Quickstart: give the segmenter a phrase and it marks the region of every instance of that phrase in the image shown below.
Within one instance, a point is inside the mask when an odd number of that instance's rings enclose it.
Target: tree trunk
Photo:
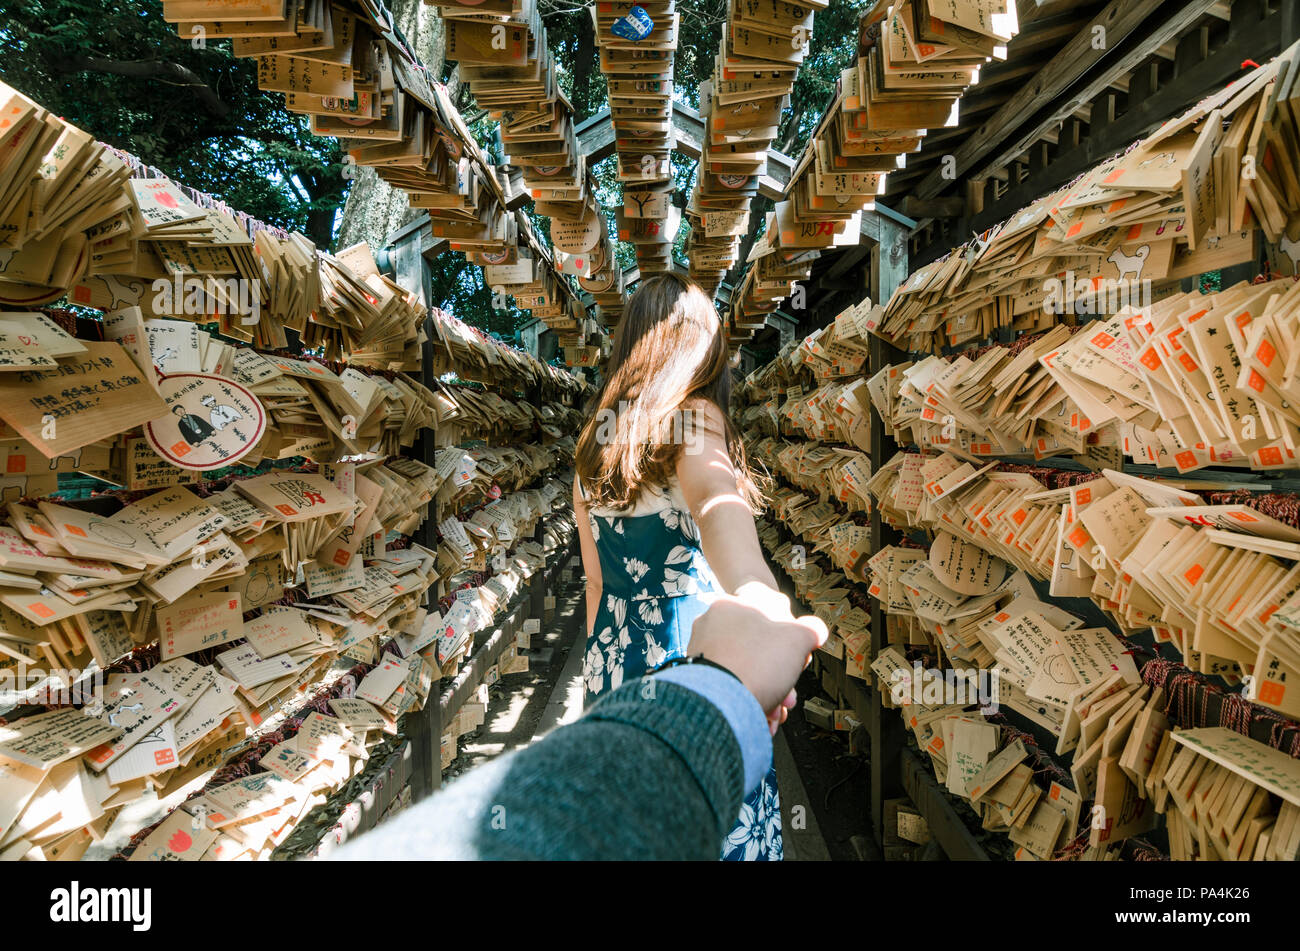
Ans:
[[[337,207],[318,209],[309,211],[307,221],[307,237],[314,242],[318,249],[324,250],[330,247],[330,241],[332,237]],[[339,248],[348,246],[340,243]]]
[[[576,121],[581,122],[590,116],[593,93],[591,86],[592,68],[598,58],[594,43],[594,30],[589,17],[581,15],[577,29],[577,47],[574,62],[573,88],[574,96],[574,104],[577,111]]]
[[[404,193],[393,189],[379,178],[372,168],[360,167],[348,196],[336,246],[342,249],[366,240],[376,251],[384,246],[386,236],[412,220],[419,213],[410,208]],[[445,64],[444,45],[444,26],[436,8],[419,0],[391,0],[388,4],[398,29],[414,47],[417,57],[427,66],[432,77],[440,77]]]
[[[774,202],[762,195],[755,197],[751,204],[749,226],[746,233],[742,238],[737,263],[724,275],[724,280],[734,289],[737,283],[743,278],[748,266],[745,262],[756,239],[757,228],[768,212],[774,209]]]
[[[785,129],[774,145],[777,150],[788,156],[798,136],[800,121],[804,106],[802,91],[795,86],[791,93],[790,111]]]

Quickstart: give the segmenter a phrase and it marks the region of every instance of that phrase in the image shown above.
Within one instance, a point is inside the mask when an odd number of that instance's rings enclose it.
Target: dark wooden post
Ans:
[[[896,713],[883,709],[880,683],[871,692],[868,728],[870,739],[871,803],[871,823],[877,842],[884,842],[884,800],[901,794],[901,754],[905,735],[902,720]],[[906,278],[908,271],[908,232],[899,222],[876,215],[874,226],[876,242],[871,252],[868,279],[872,301],[884,304]],[[872,412],[870,439],[872,466],[879,467],[897,451],[896,443],[886,436],[882,420]],[[903,361],[907,355],[876,336],[870,342],[868,375],[873,375],[886,365]],[[879,601],[873,600],[871,614],[871,655],[873,659],[886,645],[886,616]],[[884,525],[877,507],[872,513],[870,524],[872,549],[877,551],[897,540],[897,533]]]
[[[440,681],[435,681],[423,708],[404,717],[404,726],[412,752],[411,798],[415,801],[430,795],[440,787],[441,773],[441,738]],[[393,253],[397,284],[418,294],[427,303],[429,278],[427,263],[420,252],[421,236],[417,228],[394,246]],[[435,335],[432,319],[428,318],[425,327],[426,340],[422,347],[420,380],[427,387],[433,388],[433,350]],[[436,446],[434,433],[422,429],[411,452],[412,457],[431,467],[434,463]],[[431,511],[430,515],[415,533],[415,542],[433,550],[437,549],[436,511]],[[435,585],[430,596],[430,604],[436,610],[437,589]]]

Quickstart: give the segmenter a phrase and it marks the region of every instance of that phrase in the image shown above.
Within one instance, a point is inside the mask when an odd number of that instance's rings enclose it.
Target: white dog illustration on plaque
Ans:
[[[1137,167],[1142,170],[1155,169],[1162,169],[1169,168],[1177,162],[1177,154],[1170,151],[1166,151],[1155,154],[1139,163]]]
[[[1291,275],[1300,275],[1300,239],[1292,239],[1284,231],[1278,242],[1278,250],[1291,262]]]
[[[1113,251],[1106,260],[1116,266],[1118,273],[1117,281],[1124,281],[1127,275],[1131,273],[1135,281],[1140,280],[1143,268],[1150,254],[1150,245],[1142,245],[1132,255],[1128,255],[1118,248]]]

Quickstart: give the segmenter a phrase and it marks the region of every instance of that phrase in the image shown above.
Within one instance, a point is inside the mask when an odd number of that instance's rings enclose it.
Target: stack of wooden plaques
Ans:
[[[75,339],[42,314],[0,314],[9,359],[3,414],[4,488],[17,487],[0,529],[7,542],[0,579],[0,664],[36,692],[0,698],[10,722],[0,733],[0,853],[6,858],[76,858],[109,833],[123,806],[153,790],[160,799],[204,786],[181,810],[190,840],[153,833],[134,849],[137,859],[267,857],[310,811],[364,768],[368,750],[397,728],[397,717],[424,704],[440,674],[454,673],[476,630],[493,623],[544,559],[532,536],[537,522],[561,508],[572,492],[553,473],[571,464],[577,412],[547,397],[573,393],[580,383],[439,314],[448,354],[488,364],[463,368],[489,385],[425,388],[411,378],[346,370],[231,345],[182,320],[149,319],[131,307],[105,318],[106,342]],[[270,731],[283,731],[258,761],[260,782],[277,791],[266,802],[235,804],[224,766]],[[86,505],[48,501],[58,472],[78,472],[133,491]],[[104,694],[76,697],[48,678],[107,670]],[[412,535],[428,518],[440,524],[437,547],[387,548],[386,541]],[[431,466],[398,455],[427,429],[440,446]],[[312,457],[320,463],[256,472],[238,466],[276,458]],[[337,698],[351,675],[351,702],[321,707],[299,726],[303,704]],[[438,609],[423,606],[435,582],[443,592],[469,586]],[[221,480],[203,483],[203,468],[221,468]],[[52,713],[23,703],[66,704]],[[517,385],[538,395],[520,400]]]
[[[572,107],[557,84],[554,59],[546,43],[546,32],[533,2],[467,5],[453,0],[437,0],[447,20],[447,58],[459,61],[461,78],[472,88],[477,104],[497,120],[510,163],[522,169],[522,185],[538,213],[551,219],[552,264],[557,273],[576,277],[581,287],[592,293],[605,323],[617,324],[625,297],[621,270],[616,266],[613,241],[596,199],[593,179],[575,139]],[[580,331],[585,316],[568,301],[554,300],[545,281],[537,282],[534,262],[545,258],[523,249],[515,253],[484,255],[481,263],[490,266],[489,283],[521,298],[537,301],[531,311],[558,332],[571,337]],[[490,41],[496,28],[505,29],[507,45],[522,38],[526,59],[519,65],[513,46],[507,54]],[[565,344],[566,355],[582,359],[569,351],[580,344]]]
[[[1104,837],[1089,851],[1067,850],[1078,837],[1081,820],[1090,818],[1082,804],[1093,797],[1091,790],[1083,793],[1049,774],[1046,782],[1035,781],[1044,770],[1041,755],[1024,734],[1018,735],[967,710],[967,704],[944,701],[941,680],[914,684],[905,679],[914,671],[904,664],[901,653],[891,646],[874,668],[896,676],[882,678],[901,694],[931,695],[931,702],[909,700],[903,707],[905,721],[921,750],[928,756],[938,781],[950,795],[964,799],[981,818],[983,829],[1007,836],[1016,860],[1028,861],[1067,857],[1094,860],[1106,859],[1108,850],[1128,837],[1150,828],[1153,809],[1141,802],[1137,811],[1145,823],[1141,824],[1125,814],[1123,825],[1115,821],[1120,812],[1114,813],[1108,826],[1116,831],[1114,837]],[[1123,751],[1129,731],[1112,741]]]
[[[825,363],[806,340],[748,379],[739,396],[751,404],[742,417],[748,447],[780,478],[759,538],[804,601],[833,631],[822,652],[843,659],[845,674],[875,685],[885,707],[897,707],[947,793],[968,801],[987,829],[1007,837],[997,848],[1020,860],[1120,858],[1120,845],[1155,828],[1164,813],[1175,858],[1291,859],[1299,839],[1295,760],[1284,753],[1227,729],[1178,730],[1179,717],[1203,715],[1171,700],[1144,659],[1150,653],[1123,639],[1145,629],[1181,651],[1187,668],[1237,682],[1250,673],[1241,709],[1246,720],[1265,715],[1264,706],[1293,717],[1298,710],[1287,686],[1296,674],[1297,582],[1300,533],[1284,502],[1278,520],[1260,502],[1217,504],[1169,483],[1106,470],[1101,475],[1015,471],[1013,467],[976,467],[953,456],[902,452],[870,473],[865,460],[842,446],[840,410],[861,409],[861,385],[877,388],[850,369],[809,393],[807,368],[821,377]],[[865,503],[908,537],[906,543],[872,552],[869,528],[857,513]],[[1090,598],[1115,626],[1091,627],[1060,598]],[[882,649],[873,655],[863,591],[883,607]],[[998,712],[1035,723],[1037,740],[984,718]],[[1100,807],[1103,822],[1082,821]]]
[[[671,251],[680,223],[680,210],[671,203],[672,181],[670,154],[674,140],[672,130],[673,65],[680,22],[673,0],[656,0],[634,3],[629,0],[596,0],[591,9],[602,71],[607,79],[611,116],[616,138],[618,177],[623,186],[623,208],[616,213],[619,239],[634,244],[642,274],[665,271],[671,269]],[[633,11],[642,10],[640,18]]]
[[[266,858],[312,809],[358,774],[400,715],[428,701],[439,676],[454,674],[476,631],[494,622],[547,557],[533,530],[549,518],[552,537],[572,535],[565,507],[578,413],[564,402],[580,395],[586,384],[437,311],[429,372],[478,382],[425,385],[402,370],[421,370],[426,307],[381,274],[366,244],[324,256],[298,235],[247,234],[236,215],[164,178],[127,178],[139,163],[106,150],[8,87],[0,87],[0,105],[18,120],[0,133],[0,195],[7,221],[0,328],[0,492],[6,505],[0,520],[0,665],[6,688],[0,695],[0,859],[77,859],[96,841],[139,831],[140,815],[122,816],[122,805],[197,793],[135,845],[140,859]],[[330,5],[290,2],[297,36],[344,31],[342,21],[312,19]],[[281,350],[291,329],[309,348],[355,359],[352,366],[288,356]],[[93,499],[51,499],[64,473],[100,483]],[[62,295],[105,312],[98,321],[33,308]],[[403,455],[423,432],[437,448],[429,464]],[[425,548],[411,539],[426,521],[440,526]],[[260,18],[242,26],[250,37],[278,27]],[[172,12],[206,12],[217,4],[176,3]],[[239,4],[241,14],[265,13],[273,4]],[[505,671],[527,667],[512,651]]]
[[[8,360],[0,385],[8,401],[0,411],[0,452],[9,460],[0,487],[7,497],[37,496],[55,491],[57,472],[76,472],[131,491],[192,482],[203,471],[302,457],[322,460],[367,453],[395,454],[413,445],[420,428],[460,427],[466,414],[440,383],[429,389],[412,377],[352,367],[337,373],[324,364],[233,346],[182,320],[144,318],[139,308],[127,308],[104,317],[105,342],[80,342],[40,313],[0,313],[0,333]],[[528,390],[549,401],[574,397],[584,385],[566,373],[491,339],[440,312],[435,312],[435,368],[492,385]],[[557,416],[551,410],[537,420],[544,424]],[[60,380],[80,389],[69,396]]]
[[[595,182],[589,170],[584,174],[581,200],[575,201],[539,201],[536,206],[538,212],[550,214],[550,235],[555,265],[560,274],[576,277],[580,287],[589,293],[601,309],[600,321],[614,326],[621,318],[625,296],[622,269],[617,263],[615,242],[609,232],[607,220],[596,199]],[[563,337],[580,332],[586,317],[580,310],[571,309],[573,320],[567,325],[549,324]],[[560,346],[576,345],[562,342]]]
[[[521,3],[467,4],[449,0],[437,0],[447,23],[447,59],[459,61],[461,79],[470,85],[477,104],[497,120],[510,164],[521,168],[523,189],[534,200],[537,213],[550,217],[554,267],[559,273],[576,276],[586,289],[600,291],[597,300],[615,323],[621,311],[623,295],[621,275],[616,276],[606,220],[597,205],[593,183],[574,136],[573,108],[558,86],[553,56],[546,43],[546,32],[532,0]],[[546,296],[541,288],[526,288],[535,282],[529,271],[537,256],[521,251],[498,260],[499,255],[485,256],[483,263],[492,267],[489,283],[516,294],[516,298]],[[581,323],[582,315],[549,299],[532,310],[554,330],[571,332]],[[492,42],[494,30],[505,30],[505,51]],[[515,42],[526,52],[520,64]]]
[[[686,210],[692,228],[688,249],[691,276],[709,293],[715,292],[725,274],[737,261],[740,240],[748,228],[750,200],[758,193],[759,180],[766,172],[768,150],[776,134],[798,68],[809,48],[815,9],[825,8],[825,1],[797,5],[779,0],[733,0],[710,82],[701,85],[700,110],[707,124],[696,183]]]
[[[247,2],[166,0],[164,13],[184,37],[200,26],[209,38],[232,38],[236,55],[257,58],[260,88],[285,94],[287,109],[311,116],[313,132],[337,137],[347,146],[349,162],[375,168],[381,178],[407,194],[411,206],[429,211],[432,234],[479,265],[512,264],[524,257],[550,276],[532,275],[528,281],[557,317],[582,307],[567,282],[557,279],[551,259],[515,213],[524,197],[505,167],[496,167],[478,144],[441,84],[430,81],[427,71],[392,27],[391,15],[379,5],[353,6],[317,0],[262,3],[264,19],[250,19]],[[498,106],[544,104],[555,86],[536,7],[497,2],[490,9],[480,4],[467,16],[448,15],[448,58],[460,62]],[[558,117],[565,108],[557,94],[551,101],[550,114]],[[562,148],[577,169],[581,164],[569,142]],[[548,125],[543,132],[566,134],[562,117],[556,130]],[[502,74],[508,73],[510,90],[501,97]],[[520,135],[537,127],[521,119]]]
[[[1179,290],[1181,279],[1257,259],[1260,230],[1268,240],[1270,260],[1279,273],[1295,275],[1299,261],[1300,166],[1296,161],[1300,111],[1300,46],[1293,46],[1279,57],[1210,96],[1124,154],[1099,165],[1068,186],[1037,201],[944,258],[914,272],[889,301],[875,332],[908,349],[926,351],[981,340],[1001,329],[1015,332],[1045,329],[1067,315],[1109,315],[1126,306],[1146,307]]]
[[[438,344],[433,351],[430,369],[436,377],[452,372],[462,379],[508,387],[518,391],[536,391],[546,399],[564,399],[579,396],[585,388],[585,383],[567,372],[543,363],[531,354],[511,347],[435,307],[431,312],[431,326]]]
[[[1170,717],[1174,707],[1164,690],[1140,683],[1130,669],[1125,676],[1113,673],[1080,690],[1075,681],[1070,699],[1070,784],[1024,733],[1016,737],[972,714],[939,670],[920,670],[908,664],[899,646],[889,646],[872,665],[934,769],[938,780],[982,815],[984,828],[1007,833],[1016,860],[1114,860],[1123,841],[1153,831],[1164,813],[1171,858],[1186,861],[1294,861],[1300,846],[1300,766],[1287,753],[1224,727],[1177,729]],[[1086,655],[1070,654],[1067,664],[1060,661],[1060,645],[1076,646],[1087,641],[1087,631],[1076,629],[1063,636],[1029,604],[1021,609],[1018,598],[1002,610],[1010,619],[988,629],[1019,640],[1002,655],[1025,654],[1044,631],[1056,637],[1057,648],[1048,656],[1064,672],[1090,672]],[[1048,774],[1048,782],[1035,782],[1035,774]]]
[[[1102,477],[1052,490],[1027,473],[998,471],[995,463],[977,468],[949,453],[932,457],[902,452],[879,469],[868,487],[890,524],[963,532],[973,545],[1050,583],[1053,596],[1092,597],[1125,632],[1151,628],[1157,641],[1175,644],[1190,669],[1235,680],[1250,673],[1258,684],[1253,700],[1295,717],[1300,705],[1285,687],[1300,666],[1296,632],[1300,623],[1295,594],[1300,530],[1263,512],[1268,502],[1208,504],[1197,494],[1173,486],[1141,480],[1106,468]],[[1249,579],[1247,588],[1226,580]]]
[[[564,349],[566,364],[570,366],[597,366],[607,358],[612,348],[612,339],[598,320],[593,317],[586,317],[576,331],[557,334],[559,345]]]
[[[882,416],[895,432],[910,433],[910,442],[978,457],[1033,454],[1037,458],[1066,455],[1118,464],[1122,454],[1135,462],[1188,472],[1210,466],[1276,470],[1300,467],[1293,448],[1300,437],[1300,416],[1294,407],[1300,388],[1295,369],[1300,363],[1291,333],[1300,321],[1300,298],[1292,281],[1284,278],[1261,282],[1242,282],[1215,294],[1175,293],[1146,308],[1128,306],[1076,328],[1058,326],[1015,347],[992,346],[973,356],[933,357],[880,370],[877,391]]]
[[[1226,861],[1295,861],[1300,852],[1300,766],[1294,758],[1222,727],[1165,731],[1145,777],[1146,789],[1157,810],[1165,812],[1169,831],[1170,857],[1175,860]]]
[[[591,271],[589,276],[578,275],[579,286],[591,295],[597,306],[595,317],[601,325],[612,328],[616,326],[621,319],[627,298],[624,281],[624,272],[617,260],[615,242],[605,226],[605,216],[601,215],[602,229],[605,233],[600,246],[592,254],[602,263]]]
[[[854,209],[866,206],[884,187],[884,175],[904,165],[906,153],[917,151],[928,129],[956,125],[958,102],[967,87],[978,82],[980,66],[990,58],[1005,58],[1005,45],[1017,32],[1015,4],[1005,0],[961,0],[940,3],[927,0],[912,0],[892,7],[880,21],[863,25],[860,54],[855,65],[842,72],[837,93],[794,171],[787,196],[793,203],[784,216],[777,210],[783,228],[813,222],[822,247],[834,245],[831,236],[845,232],[837,223],[828,229],[824,223],[843,221]],[[797,228],[801,238],[809,229]]]
[[[568,206],[571,220],[587,198],[584,159],[578,152],[574,135],[573,110],[557,83],[554,59],[547,45],[546,32],[533,1],[498,4],[463,4],[450,0],[439,0],[438,5],[446,22],[446,57],[459,63],[461,80],[469,85],[478,106],[495,119],[511,165],[521,168],[523,184],[530,197],[542,203]],[[504,31],[506,50],[491,43],[495,31]],[[518,50],[524,50],[524,61],[519,62]]]
[[[365,767],[368,748],[399,729],[398,717],[425,704],[440,673],[455,669],[477,631],[493,623],[541,560],[529,535],[568,493],[561,482],[503,495],[462,522],[451,516],[442,523],[443,542],[436,552],[419,546],[384,552],[383,533],[421,519],[437,497],[465,504],[464,473],[475,465],[458,450],[437,471],[408,460],[334,468],[327,473],[278,472],[260,476],[205,499],[181,488],[148,495],[106,519],[54,504],[10,508],[4,598],[5,654],[27,669],[75,670],[92,658],[108,668],[103,694],[86,705],[21,716],[0,729],[0,844],[5,858],[76,858],[108,834],[123,805],[153,791],[160,800],[196,789],[179,808],[188,836],[150,834],[134,847],[136,860],[266,858],[306,815]],[[493,557],[500,553],[492,580],[463,590],[443,609],[422,606],[429,584]],[[222,768],[235,754],[268,796],[250,804]],[[143,665],[113,666],[118,656],[152,640],[159,646],[136,655]],[[76,604],[66,606],[60,591],[84,584]],[[46,594],[16,586],[24,576],[49,587]],[[272,743],[250,762],[246,755],[269,735]],[[300,710],[310,701],[324,701],[302,721]],[[36,694],[58,704],[56,685]]]
[[[72,303],[111,312],[137,307],[144,316],[216,323],[223,335],[268,349],[286,348],[288,330],[332,360],[356,354],[360,363],[387,369],[418,369],[420,332],[426,309],[416,298],[379,273],[368,246],[360,245],[334,257],[320,253],[302,235],[245,230],[231,211],[164,178],[131,177],[135,160],[97,145],[83,132],[54,117],[15,90],[0,85],[0,108],[18,117],[0,136],[5,146],[0,161],[5,181],[4,206],[15,223],[4,231],[10,247],[0,251],[0,307],[25,309],[66,296]]]
[[[531,222],[521,214],[518,221],[528,238],[529,253],[521,248],[517,254],[508,254],[498,263],[489,262],[484,265],[484,279],[495,292],[511,294],[517,306],[528,310],[557,333],[577,329],[585,315],[585,309],[566,279],[558,273],[555,263],[562,253],[557,251],[554,258],[544,250],[533,235]]]
[[[134,210],[133,196],[125,191],[130,168],[89,135],[59,119],[18,92],[0,82],[0,108],[5,118],[0,133],[0,306],[32,307],[59,299],[67,287],[90,269],[95,240],[106,242],[107,251],[119,252],[118,235],[129,235],[132,224],[125,216]],[[195,208],[184,222],[177,216],[178,224],[202,221],[202,210]]]
[[[809,278],[813,263],[820,254],[815,250],[780,251],[774,247],[775,236],[770,230],[773,226],[772,217],[769,213],[767,224],[769,230],[754,243],[748,259],[754,265],[747,270],[732,293],[725,321],[730,346],[733,350],[751,338],[755,330],[764,326],[768,314],[776,310],[782,301],[794,292],[796,284]]]
[[[221,432],[260,431],[255,415],[273,415],[280,430],[297,438],[293,453],[317,455],[323,463],[184,487],[149,475],[131,488],[154,490],[88,506],[43,501],[9,503],[0,533],[7,540],[0,579],[0,662],[36,690],[19,701],[78,704],[47,713],[4,696],[10,724],[0,731],[0,852],[7,858],[76,858],[108,832],[123,805],[153,789],[161,799],[205,781],[202,795],[183,806],[190,842],[151,835],[135,850],[138,859],[266,857],[306,814],[365,766],[366,750],[425,702],[439,674],[453,673],[478,630],[490,624],[543,561],[532,537],[537,522],[563,506],[571,490],[551,473],[571,463],[577,412],[560,404],[508,399],[493,391],[440,386],[436,395],[401,377],[390,379],[227,346],[205,335],[180,353],[183,333],[200,333],[191,322],[152,321],[137,330],[150,344],[141,374],[167,364],[168,380],[187,379],[178,442],[151,439],[185,465]],[[6,472],[43,471],[31,458],[45,452],[47,437],[82,441],[82,421],[101,434],[131,422],[144,401],[117,372],[117,360],[133,363],[122,345],[75,341],[46,321],[2,316],[0,326],[38,333],[42,350],[28,356],[55,364],[61,392],[78,394],[73,414],[48,399],[38,378],[25,383],[28,399],[8,398],[19,433],[6,432]],[[278,791],[256,808],[225,803],[229,786],[219,768],[273,729],[281,742],[258,758],[261,780]],[[107,669],[106,693],[76,698],[46,676]],[[441,444],[432,466],[385,452],[409,444],[420,429],[434,429]],[[110,474],[114,455],[95,443],[62,460],[78,472]],[[440,540],[435,548],[386,549],[385,540],[410,534],[429,518],[438,520]],[[315,452],[306,420],[344,415],[339,445]],[[356,698],[296,726],[297,710],[309,700],[336,698],[351,675]],[[88,366],[117,396],[92,407],[70,368]],[[470,585],[438,610],[423,606],[430,586],[441,580],[441,591]],[[230,363],[229,377],[187,372],[184,359]],[[57,426],[31,433],[20,404],[30,402]],[[209,408],[197,381],[216,381],[223,400]],[[54,488],[35,479],[22,486],[27,498]],[[508,440],[460,450],[452,440]]]
[[[846,572],[827,560],[821,539],[815,540],[793,531],[793,519],[798,516],[800,525],[810,525],[823,518],[827,508],[831,509],[829,519],[837,533],[862,536],[869,529],[846,520],[833,505],[816,502],[806,494],[782,490],[782,516],[772,507],[774,518],[759,518],[757,525],[760,541],[774,563],[782,568],[792,581],[797,597],[812,608],[827,624],[830,635],[821,651],[829,656],[844,659],[848,674],[861,679],[869,678],[871,614],[860,605],[849,605]],[[856,550],[860,551],[866,540],[858,540]]]
[[[917,151],[928,128],[956,125],[958,102],[965,89],[978,81],[979,66],[991,57],[1005,56],[1005,44],[1016,32],[1015,4],[1008,0],[959,0],[943,3],[913,0],[891,8],[882,21],[863,25],[860,55],[855,65],[842,71],[835,95],[791,175],[784,198],[767,217],[764,239],[750,254],[750,262],[773,258],[762,271],[758,264],[734,292],[729,327],[736,343],[789,293],[787,282],[808,277],[809,253],[858,244],[861,231],[861,214],[871,208],[888,172],[904,165],[906,153]]]
[[[1124,843],[1166,825],[1171,856],[1181,859],[1293,859],[1300,841],[1300,786],[1288,742],[1300,705],[1290,686],[1300,674],[1300,527],[1293,494],[1255,491],[1238,472],[1295,468],[1300,324],[1289,227],[1298,220],[1292,95],[1299,47],[1241,77],[1135,147],[913,278],[887,309],[865,300],[749,377],[739,393],[746,446],[779,480],[759,540],[834,634],[825,649],[899,712],[941,784],[1006,839],[984,846],[1022,859],[1118,859]],[[866,397],[900,452],[874,457],[864,482],[851,443]],[[1180,290],[1179,277],[1266,256],[1274,273],[1233,282],[1212,293]],[[893,343],[933,351],[863,373],[859,357],[865,337],[889,325]],[[978,318],[979,308],[998,306],[1010,289],[1034,300],[1000,323]],[[902,540],[880,548],[859,509],[863,501]],[[1170,475],[1156,479],[1122,471],[1124,456]],[[1012,723],[1032,723],[1035,740],[988,717],[999,709]],[[878,605],[881,629],[864,636],[863,622]],[[994,328],[1010,331],[1000,343],[982,345]],[[1208,714],[1202,697],[1215,697],[1223,709]]]

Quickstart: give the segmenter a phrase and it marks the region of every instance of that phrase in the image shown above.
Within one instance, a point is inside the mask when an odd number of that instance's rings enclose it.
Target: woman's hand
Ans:
[[[809,615],[796,618],[790,613],[787,599],[784,611],[770,609],[775,605],[770,599],[767,609],[727,596],[719,596],[705,613],[694,621],[689,650],[729,669],[755,697],[766,714],[773,733],[796,702],[794,686],[800,674],[810,661],[812,652],[826,642],[829,630],[819,618]]]
[[[762,611],[771,619],[792,619],[793,615],[789,598],[772,585],[761,580],[752,580],[739,585],[734,592],[736,598]]]

